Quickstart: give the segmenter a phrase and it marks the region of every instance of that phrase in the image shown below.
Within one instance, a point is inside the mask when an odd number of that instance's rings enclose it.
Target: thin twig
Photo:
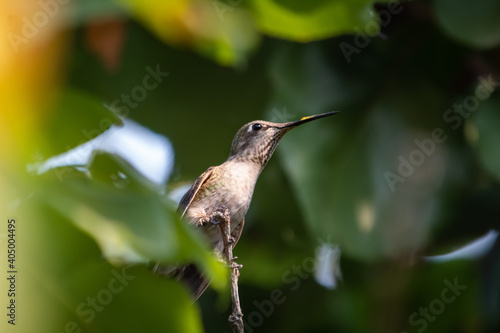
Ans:
[[[237,264],[234,260],[238,258],[233,256],[233,249],[235,241],[231,234],[230,221],[230,214],[228,210],[225,210],[224,217],[219,224],[221,231],[224,244],[224,254],[231,270],[231,288],[232,308],[232,312],[229,317],[228,320],[232,328],[234,333],[244,333],[243,313],[242,313],[240,305],[238,283],[239,271],[242,266]]]

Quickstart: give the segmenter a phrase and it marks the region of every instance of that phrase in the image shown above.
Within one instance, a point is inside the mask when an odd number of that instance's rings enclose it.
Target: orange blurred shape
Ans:
[[[105,68],[109,72],[115,72],[120,69],[121,63],[121,57],[126,31],[126,25],[123,19],[116,18],[116,19],[97,20],[88,24],[85,30],[85,41],[88,48],[97,55]]]
[[[61,32],[61,21],[69,4],[69,0],[57,0],[42,2],[30,0],[20,2],[10,1],[0,1],[0,35],[8,38],[0,38],[0,100],[2,104],[0,108],[0,154],[3,164],[15,166],[16,161],[21,163],[30,158],[36,143],[42,141],[41,124],[46,116],[47,106],[54,94],[58,79],[64,67],[62,61],[64,38]]]

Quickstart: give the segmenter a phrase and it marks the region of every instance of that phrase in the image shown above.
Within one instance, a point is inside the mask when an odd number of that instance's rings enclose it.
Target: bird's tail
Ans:
[[[174,277],[188,286],[191,292],[193,298],[193,302],[197,300],[203,293],[207,288],[211,281],[206,278],[198,269],[194,264],[190,264],[180,267],[155,265],[153,271],[157,274],[168,277]]]

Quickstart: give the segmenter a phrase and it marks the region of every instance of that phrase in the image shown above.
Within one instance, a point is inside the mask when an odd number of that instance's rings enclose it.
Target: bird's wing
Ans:
[[[210,283],[210,280],[206,279],[194,264],[189,264],[185,266],[167,269],[166,272],[159,272],[159,274],[175,276],[180,280],[187,284],[191,289],[194,301],[204,292]],[[199,176],[182,198],[179,203],[177,211],[183,217],[202,185],[212,176],[214,167],[209,167],[203,174]]]
[[[193,302],[197,300],[204,292],[210,284],[211,280],[209,280],[198,270],[197,266],[193,264],[189,264],[178,271],[175,275],[182,281],[188,285],[192,292]],[[233,247],[237,243],[240,238],[243,229],[244,223],[244,218],[241,223],[233,230],[232,235],[235,241]]]
[[[181,213],[181,217],[183,217],[200,188],[208,179],[212,176],[214,167],[209,167],[203,174],[199,176],[190,188],[185,194],[182,198],[178,206],[178,212]]]
[[[242,233],[243,227],[244,227],[245,219],[243,218],[241,223],[234,229],[232,233],[232,237],[234,238],[235,242],[233,246],[235,246],[239,240]]]
[[[199,271],[198,267],[194,264],[190,264],[185,266],[176,274],[174,274],[177,278],[188,286],[191,291],[192,299],[193,302],[197,300],[204,292],[207,288],[211,282],[211,280],[206,278],[204,274]]]
[[[193,300],[194,301],[199,298],[209,285],[211,281],[206,278],[193,263],[185,266],[167,270],[168,273],[163,272],[159,272],[160,274],[177,276],[175,277],[187,284],[190,288],[192,292]],[[197,179],[183,197],[180,202],[178,207],[178,211],[181,215],[183,217],[202,185],[212,176],[214,167],[210,167]],[[232,232],[232,236],[235,240],[235,245],[238,241],[242,232],[244,224],[244,219]]]

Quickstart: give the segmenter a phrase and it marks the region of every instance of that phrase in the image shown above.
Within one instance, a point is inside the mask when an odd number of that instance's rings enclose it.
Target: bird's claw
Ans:
[[[214,211],[210,218],[210,222],[214,225],[218,225],[219,223],[224,222],[229,220],[229,210],[224,208],[225,209],[218,209]]]
[[[244,266],[240,264],[235,263],[237,262],[231,261],[234,260],[234,257],[230,262],[229,266],[230,268],[234,268],[239,270]]]
[[[229,268],[235,268],[239,270],[240,269],[244,266],[240,264],[238,264],[234,261],[239,258],[237,256],[233,256],[229,261]]]
[[[211,218],[209,217],[203,217],[198,220],[198,221],[201,226],[206,226],[210,221],[211,223]]]

